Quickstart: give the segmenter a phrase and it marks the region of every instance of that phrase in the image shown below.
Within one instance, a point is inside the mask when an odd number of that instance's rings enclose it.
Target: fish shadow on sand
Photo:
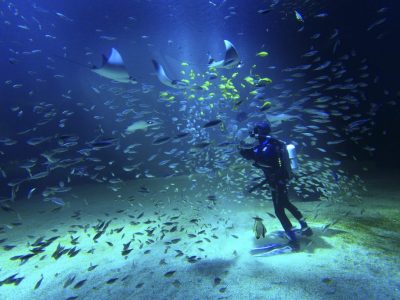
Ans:
[[[227,270],[234,266],[236,264],[237,258],[238,257],[231,259],[208,259],[198,262],[190,267],[190,269],[199,274],[205,276],[221,276],[225,274]]]
[[[299,252],[305,252],[312,253],[318,249],[331,249],[335,247],[335,245],[329,243],[325,238],[329,238],[338,235],[342,234],[346,234],[347,232],[342,230],[334,229],[329,228],[323,231],[321,228],[313,228],[313,235],[309,237],[305,236],[301,236],[300,234],[296,234],[300,245],[300,249]],[[274,244],[272,243],[281,244],[287,244],[288,240],[285,236],[284,231],[273,231],[267,235],[265,239],[255,240],[254,243],[254,248],[264,246],[267,244]]]
[[[346,234],[347,232],[342,230],[329,228],[324,231],[322,229],[316,228],[318,229],[313,229],[314,233],[311,237],[305,237],[300,239],[300,247],[301,245],[300,251],[311,253],[314,253],[315,250],[320,249],[330,249],[335,248],[335,244],[331,243],[330,243],[325,239],[332,237],[343,234]]]

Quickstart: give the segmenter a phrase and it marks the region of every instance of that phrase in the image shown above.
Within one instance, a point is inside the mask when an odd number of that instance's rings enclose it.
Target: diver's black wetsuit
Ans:
[[[291,178],[290,163],[286,148],[286,144],[284,142],[270,136],[266,136],[258,145],[250,149],[240,149],[240,154],[246,159],[255,161],[254,166],[263,170],[266,179],[271,189],[272,198],[276,215],[286,232],[292,230],[292,224],[285,213],[284,208],[288,209],[299,222],[303,217],[299,210],[290,202],[288,197],[287,182]]]

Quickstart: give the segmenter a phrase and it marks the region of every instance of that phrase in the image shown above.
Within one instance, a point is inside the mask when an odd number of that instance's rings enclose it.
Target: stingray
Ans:
[[[112,48],[109,56],[107,57],[103,54],[103,61],[100,67],[93,66],[91,70],[97,74],[101,76],[112,80],[117,82],[126,83],[131,83],[135,84],[138,82],[130,76],[125,66],[122,58],[119,52],[114,48]]]
[[[232,43],[227,40],[224,40],[225,48],[226,48],[224,60],[216,61],[210,56],[209,59],[209,63],[208,67],[211,68],[221,68],[230,69],[235,67],[239,67],[241,66],[241,62],[237,52],[235,48]]]
[[[152,60],[153,65],[156,71],[157,76],[160,82],[167,86],[168,86],[175,89],[185,89],[190,88],[190,86],[184,82],[177,80],[171,80],[166,74],[164,69],[162,65],[157,62],[156,60]]]

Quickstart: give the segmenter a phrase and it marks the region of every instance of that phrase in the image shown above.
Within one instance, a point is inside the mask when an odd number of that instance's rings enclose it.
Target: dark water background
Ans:
[[[257,10],[270,6],[273,1],[238,1],[228,0],[221,5],[222,1],[215,0],[217,7],[204,0],[174,1],[27,1],[1,1],[2,21],[9,20],[11,25],[1,24],[0,49],[3,58],[0,62],[1,95],[2,107],[0,111],[0,137],[9,137],[19,142],[12,146],[1,146],[0,164],[9,176],[1,179],[2,195],[8,196],[7,182],[25,176],[26,172],[17,165],[25,159],[37,157],[47,149],[56,147],[55,142],[44,143],[37,147],[28,146],[25,142],[30,136],[52,136],[65,133],[79,133],[80,142],[92,140],[96,135],[96,129],[100,123],[107,135],[112,136],[112,130],[123,131],[130,123],[126,121],[122,123],[115,122],[115,115],[102,105],[110,97],[109,93],[95,94],[91,87],[110,83],[87,69],[58,58],[66,53],[68,58],[84,65],[91,63],[99,65],[101,61],[100,54],[107,53],[111,47],[118,49],[123,57],[129,71],[139,82],[138,89],[143,83],[155,86],[151,93],[137,95],[142,101],[149,104],[154,110],[165,111],[165,106],[156,101],[159,91],[163,90],[154,74],[151,59],[155,58],[164,64],[171,76],[179,76],[180,62],[187,61],[200,73],[207,70],[207,51],[220,58],[223,54],[223,40],[228,39],[236,46],[247,69],[257,61],[254,54],[264,49],[270,53],[265,65],[277,66],[264,72],[277,84],[289,76],[280,70],[285,68],[305,64],[302,55],[314,45],[323,61],[355,51],[354,70],[348,63],[346,77],[359,76],[359,61],[365,58],[369,76],[365,93],[366,100],[357,107],[360,111],[367,111],[368,101],[376,103],[378,107],[376,115],[372,117],[374,123],[370,132],[359,145],[349,142],[342,146],[347,152],[357,156],[358,160],[373,162],[379,167],[400,167],[398,156],[400,144],[399,92],[400,46],[398,42],[400,31],[399,17],[400,5],[397,1],[278,1],[271,12],[265,15],[257,14]],[[34,126],[42,117],[32,113],[33,106],[42,101],[54,104],[58,114],[53,121],[44,127],[39,127],[40,132],[24,135],[15,134]],[[112,168],[122,178],[127,175],[119,169],[127,163],[121,152],[106,149],[98,155],[105,161],[111,160],[115,161]],[[67,170],[56,169],[52,177],[34,184],[43,186],[65,177]],[[340,45],[336,54],[332,54],[334,40],[329,39],[335,28],[339,30]],[[295,8],[305,17],[304,30],[297,32],[301,26],[292,13]],[[86,107],[97,105],[93,114],[77,109],[76,102],[84,102]],[[291,84],[290,89],[301,89],[310,78],[306,76]],[[14,55],[9,49],[22,52],[40,48],[41,53],[26,55]],[[383,16],[387,18],[386,22],[369,31],[368,26]],[[8,80],[23,84],[22,88],[14,89],[3,83]],[[148,144],[156,154],[156,147],[173,148],[169,146],[152,146],[150,141],[129,141],[128,145],[135,142]],[[135,161],[145,161],[149,152],[136,154]],[[19,118],[10,108],[18,105],[24,112]],[[176,129],[166,120],[163,130],[168,133]],[[167,174],[157,171],[157,164],[147,164],[159,177]],[[371,154],[361,148],[369,144],[377,149]],[[321,19],[312,17],[320,12],[327,12],[329,17]],[[67,117],[61,115],[62,110],[75,111],[74,115]],[[65,129],[58,127],[58,120],[67,118]],[[59,11],[73,21],[64,20],[54,13]],[[18,23],[30,26],[29,31],[17,28]],[[333,118],[333,126],[343,126],[340,119]],[[32,17],[36,18],[44,26],[40,31]],[[97,114],[105,117],[99,121],[88,116]],[[295,134],[286,131],[285,136],[296,140]],[[309,38],[316,33],[321,33],[321,38],[314,40]],[[376,10],[387,7],[385,14],[378,15]],[[230,11],[235,11],[236,15],[224,20]],[[117,39],[110,41],[99,37],[112,36]],[[177,111],[164,115],[181,117]],[[16,57],[17,63],[9,63],[9,57]],[[54,74],[64,74],[64,79],[54,78]],[[269,96],[277,96],[280,92],[271,90]],[[52,35],[56,39],[43,37],[46,33]],[[390,101],[395,101],[398,105],[385,105]],[[71,95],[71,99],[65,99],[62,94]],[[181,149],[188,150],[188,145],[182,144]],[[35,71],[35,75],[29,75],[27,71]],[[47,68],[47,64],[53,66],[55,70]],[[378,76],[379,80],[374,84],[373,79]],[[38,77],[46,82],[37,82]],[[315,157],[324,157],[318,152]],[[88,178],[80,178],[84,183]],[[358,112],[354,109],[348,114]]]

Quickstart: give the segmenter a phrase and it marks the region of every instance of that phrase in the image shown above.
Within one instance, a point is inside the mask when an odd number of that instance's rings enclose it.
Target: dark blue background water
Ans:
[[[155,85],[153,93],[138,96],[155,110],[163,111],[165,107],[156,100],[159,91],[163,89],[154,74],[151,59],[157,59],[167,67],[169,75],[179,77],[182,61],[190,62],[197,72],[206,72],[208,51],[217,57],[223,57],[223,40],[228,39],[237,47],[246,68],[259,61],[254,54],[264,49],[271,54],[260,64],[265,66],[266,73],[277,84],[289,76],[282,69],[304,64],[305,60],[301,56],[312,47],[320,51],[323,61],[355,52],[348,65],[346,76],[351,77],[359,75],[360,60],[366,59],[369,76],[365,96],[367,100],[357,108],[363,112],[368,111],[369,102],[376,103],[378,108],[370,134],[365,136],[360,144],[348,143],[346,150],[361,159],[373,161],[380,165],[400,166],[400,162],[396,158],[399,145],[399,106],[386,104],[391,101],[399,102],[398,72],[400,65],[398,55],[400,48],[398,41],[400,26],[397,21],[400,5],[395,1],[277,1],[269,14],[258,14],[257,10],[269,7],[273,1],[214,1],[216,7],[208,1],[25,1],[1,1],[2,20],[0,40],[0,49],[3,58],[0,62],[2,108],[0,112],[0,136],[14,139],[19,142],[12,146],[1,146],[1,166],[10,176],[1,180],[7,195],[6,184],[13,178],[25,176],[25,171],[17,167],[25,159],[38,156],[52,146],[47,142],[37,147],[28,146],[25,141],[31,136],[53,136],[64,133],[79,133],[81,142],[94,139],[99,123],[108,135],[112,136],[112,130],[123,131],[129,123],[115,123],[115,114],[110,114],[103,104],[111,95],[106,93],[94,93],[92,87],[111,83],[82,67],[60,58],[66,54],[68,59],[83,65],[101,64],[100,53],[107,53],[112,46],[118,49],[123,57],[130,73],[142,84]],[[33,107],[42,101],[53,104],[57,112],[56,120],[41,128],[39,133],[20,135],[15,134],[32,127],[43,118],[32,112]],[[107,150],[101,154],[105,161],[113,159],[122,165],[126,163],[120,154]],[[336,54],[332,53],[335,40],[328,39],[335,29],[339,30],[340,45]],[[303,14],[305,21],[303,31],[298,31],[302,26],[294,17],[294,8]],[[300,90],[308,79],[304,77],[291,84],[291,88]],[[383,17],[387,18],[385,23],[367,32],[368,26]],[[83,102],[87,108],[97,105],[92,114],[76,107],[77,102]],[[377,149],[372,155],[361,149],[366,145],[372,145]],[[26,55],[12,53],[35,50],[40,49],[40,53]],[[61,114],[66,109],[76,112],[72,116],[66,117]],[[58,127],[58,120],[67,118],[65,128]],[[312,16],[327,11],[328,17],[321,19]],[[20,116],[10,108],[20,106],[23,112]],[[149,156],[139,152],[137,160],[144,160]],[[309,37],[319,32],[322,36],[314,41]],[[57,16],[56,11],[73,20],[71,21]],[[10,87],[17,83],[23,83],[22,87],[17,89]],[[101,38],[101,36],[117,37],[112,41]],[[96,114],[105,117],[101,121],[93,118]],[[17,25],[27,25],[29,30],[20,29]],[[377,13],[383,6],[388,8],[384,13]],[[167,124],[164,129],[167,134],[172,128]],[[341,126],[340,120],[334,119],[335,126]],[[62,74],[64,78],[54,78],[54,74]],[[11,85],[4,84],[8,80],[14,81]],[[10,63],[9,58],[15,58],[16,62]],[[41,29],[32,17],[39,21]],[[61,178],[63,170],[57,170]],[[277,68],[266,70],[270,65]],[[56,38],[45,37],[46,33]],[[72,96],[66,99],[62,94]],[[377,83],[372,82],[378,76]]]

